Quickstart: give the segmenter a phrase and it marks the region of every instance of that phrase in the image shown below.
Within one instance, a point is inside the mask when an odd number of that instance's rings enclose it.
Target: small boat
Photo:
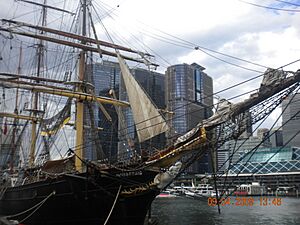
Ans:
[[[201,184],[196,187],[192,189],[186,191],[185,194],[187,197],[200,198],[214,197],[216,196],[216,192],[213,187],[207,184]]]
[[[167,191],[163,191],[155,198],[171,198],[178,197],[178,195],[177,195],[170,190],[165,190]]]
[[[240,185],[234,193],[234,195],[243,196],[255,196],[264,195],[265,193],[265,187],[260,185],[258,182],[253,182],[250,184],[244,184]]]

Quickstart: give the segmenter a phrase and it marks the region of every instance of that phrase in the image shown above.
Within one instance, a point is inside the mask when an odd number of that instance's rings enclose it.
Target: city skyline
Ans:
[[[207,68],[214,81],[214,93],[218,91],[257,75],[257,72],[249,72],[240,66],[264,72],[265,68],[260,66],[255,66],[244,61],[236,61],[232,58],[207,50],[210,49],[265,66],[271,66],[276,68],[297,59],[299,42],[299,15],[295,6],[277,2],[264,2],[265,6],[271,6],[275,8],[295,10],[290,12],[256,7],[236,0],[222,1],[191,1],[187,3],[171,1],[158,2],[134,1],[104,1],[106,12],[100,10],[98,14],[103,15],[102,21],[105,26],[110,27],[111,37],[117,42],[124,42],[117,37],[120,31],[129,47],[140,49],[141,46],[150,52],[152,48],[157,55],[156,59],[161,65],[157,71],[165,71],[168,65],[197,62]],[[19,12],[28,13],[28,8],[25,3],[17,9],[15,1],[2,1],[0,4],[3,9],[0,13],[1,17],[6,17],[10,10],[16,13],[16,19],[27,19],[26,15],[21,17]],[[239,87],[218,95],[223,98],[231,97],[258,87],[258,79]],[[98,37],[105,39],[105,34],[99,20],[95,20]],[[281,112],[278,108],[271,116],[271,120],[262,126],[267,128]],[[10,67],[13,63],[5,63],[9,54],[1,54],[4,67]],[[239,67],[234,66],[212,57],[206,53],[238,65]],[[299,62],[283,69],[294,70],[298,69]],[[55,16],[51,15],[48,22],[50,26],[55,25]],[[69,9],[75,9],[76,5],[70,1],[65,6]],[[127,24],[130,31],[123,29],[117,30],[117,27]],[[12,42],[11,47],[17,51],[19,47]],[[140,37],[143,41],[144,47],[135,38]],[[64,7],[62,3],[57,3],[57,6]],[[260,1],[251,1],[258,4]],[[26,21],[31,23],[36,21]]]
[[[111,36],[117,42],[123,42],[118,38],[119,32],[129,46],[137,49],[144,48],[150,52],[152,48],[160,65],[159,70],[163,71],[170,65],[181,63],[191,63],[196,62],[210,69],[210,74],[215,80],[214,90],[218,91],[227,87],[229,83],[235,83],[257,75],[258,73],[248,71],[223,62],[204,53],[203,51],[240,66],[264,72],[265,68],[244,62],[234,60],[204,49],[200,51],[198,47],[200,46],[250,61],[264,66],[277,68],[298,58],[297,52],[300,51],[294,46],[299,46],[299,13],[271,10],[255,7],[237,0],[219,1],[198,1],[192,0],[188,4],[181,2],[167,0],[158,4],[156,0],[151,2],[134,0],[128,1],[106,0],[100,3],[95,1],[98,5],[103,4],[103,8],[98,13],[103,15],[103,22],[112,32]],[[1,1],[0,5],[3,9],[0,15],[5,17],[9,10],[14,11],[17,4],[13,1]],[[295,9],[292,5],[269,1],[264,5],[282,9]],[[98,19],[96,25],[98,36],[103,40],[107,39]],[[257,80],[241,87],[245,91],[252,90],[258,82]],[[73,11],[76,6],[73,2],[66,0],[65,7]],[[234,96],[238,90],[232,90],[223,94],[225,98]],[[299,69],[299,64],[293,64],[285,69],[294,70]],[[143,47],[140,42],[136,41],[139,36],[147,47]],[[25,14],[28,10],[25,4],[24,10]],[[57,6],[64,6],[63,3],[57,3]],[[49,23],[53,26],[52,20],[50,18]],[[152,12],[156,12],[154,17]],[[260,1],[251,1],[255,3]],[[118,29],[121,30],[115,34]]]

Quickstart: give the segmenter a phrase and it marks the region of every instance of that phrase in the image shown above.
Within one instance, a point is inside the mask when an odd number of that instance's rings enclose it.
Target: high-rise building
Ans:
[[[163,133],[140,145],[133,145],[138,142],[134,124],[132,113],[130,108],[122,108],[122,110],[118,112],[113,105],[103,105],[106,110],[109,114],[113,122],[110,122],[99,108],[97,104],[93,104],[94,111],[94,117],[97,122],[97,126],[98,126],[104,129],[98,133],[101,137],[101,143],[102,149],[106,156],[111,160],[115,160],[117,155],[126,157],[128,153],[128,156],[133,153],[128,148],[134,148],[138,151],[142,148],[146,148],[149,146],[159,148],[165,144],[165,136]],[[109,92],[112,88],[113,89],[117,98],[121,100],[128,101],[126,90],[121,74],[119,64],[114,62],[103,61],[103,63],[88,65],[89,73],[90,75],[88,81],[94,85],[95,94],[98,95],[110,97]],[[159,109],[165,109],[165,100],[164,96],[165,94],[164,85],[165,75],[148,70],[137,68],[131,70],[132,74],[148,95]],[[87,147],[89,154],[95,154],[96,149],[90,149]],[[118,119],[119,115],[123,117],[122,119]],[[91,139],[89,135],[85,135]],[[90,142],[88,138],[86,142]]]
[[[243,138],[247,138],[251,136],[252,136],[253,132],[252,126],[252,122],[251,113],[248,111],[244,113],[244,119],[241,124],[241,128],[244,130],[245,130],[240,136],[239,138],[241,139]]]
[[[262,140],[268,140],[269,142],[269,129],[267,128],[259,128],[257,131],[257,137],[261,139]]]
[[[88,78],[87,80],[94,85],[94,91],[96,95],[103,94],[107,95],[110,89],[114,89],[116,91],[118,90],[120,81],[120,68],[118,63],[114,62],[106,61],[101,62],[103,63],[97,63],[88,65],[88,74],[92,74],[87,76]],[[98,113],[99,115],[99,110],[95,110],[95,119],[99,118]]]
[[[119,121],[119,126],[121,130],[127,129],[126,138],[124,133],[119,133],[119,150],[120,154],[131,154],[131,151],[128,151],[128,147],[134,148],[135,151],[140,151],[140,149],[148,150],[149,152],[153,148],[161,149],[165,144],[165,134],[161,134],[141,144],[137,145],[138,144],[133,145],[132,143],[137,143],[137,136],[135,128],[134,123],[132,112],[130,108],[123,108],[124,116],[125,121]],[[165,102],[165,75],[160,73],[139,68],[135,68],[130,70],[132,74],[148,96],[157,107],[159,109],[166,109]],[[128,97],[126,91],[125,85],[123,79],[121,79],[120,88],[120,100],[128,101]],[[125,142],[128,142],[128,137],[132,140],[131,144]]]
[[[300,112],[299,114],[300,108],[300,93],[296,93],[295,95],[292,95],[286,98],[282,103],[282,108],[283,112],[282,116],[283,130],[282,128],[283,138],[283,144],[287,146],[291,146],[300,147],[300,134],[297,134],[300,128]]]
[[[277,128],[273,128],[270,132],[270,142],[272,143],[272,147],[279,147],[283,146],[283,139],[282,128],[275,127]]]
[[[232,153],[232,150],[230,145],[236,141],[229,141],[227,142],[226,142],[221,146],[217,149],[217,168],[218,172],[221,172],[227,170],[229,165],[229,159]],[[252,121],[251,114],[249,111],[244,113],[244,118],[239,126],[244,131],[238,138],[237,144],[242,143],[249,138],[254,138],[252,137],[251,137],[253,133],[251,119]],[[221,131],[219,140],[223,140],[223,136]]]
[[[112,122],[108,120],[103,112],[99,107],[98,103],[90,103],[92,106],[93,115],[94,119],[94,126],[102,128],[98,135],[91,131],[89,126],[86,127],[85,137],[86,153],[85,157],[89,159],[95,159],[97,156],[97,151],[103,151],[105,156],[110,160],[112,160],[116,158],[118,146],[118,120],[115,109],[113,105],[103,104],[104,109],[108,112],[113,121]],[[93,85],[95,95],[98,95],[110,97],[109,92],[111,89],[115,91],[117,99],[118,98],[120,78],[120,68],[118,63],[108,61],[104,61],[101,63],[90,64],[87,66],[88,72],[87,77],[87,81]],[[85,117],[90,116],[90,108],[86,107],[85,112]],[[95,138],[99,139],[99,135],[101,138],[101,147],[96,143]],[[91,119],[87,118],[87,122]]]
[[[166,75],[166,100],[167,110],[173,112],[173,114],[168,114],[168,120],[170,120],[173,130],[167,133],[167,137],[169,141],[178,136],[185,133],[197,125],[198,123],[212,115],[213,101],[213,82],[211,77],[204,72],[205,68],[195,63],[191,64],[192,65],[184,64],[173,65],[167,68]],[[211,171],[210,160],[207,153],[201,160],[193,164],[188,170],[188,172],[195,173],[203,173]]]

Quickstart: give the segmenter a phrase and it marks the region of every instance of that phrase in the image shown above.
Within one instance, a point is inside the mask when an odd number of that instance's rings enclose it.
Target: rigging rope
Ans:
[[[103,225],[106,225],[114,209],[116,203],[118,199],[122,186],[121,184],[119,188],[113,204],[111,209]]]
[[[30,210],[35,210],[19,222],[21,223],[28,219],[29,218],[44,204],[50,197],[55,195],[57,193],[54,191],[52,192],[44,199],[40,202],[28,209],[24,211],[13,215],[7,216],[5,217],[8,219],[15,218],[13,217],[18,217],[26,213],[32,211]]]

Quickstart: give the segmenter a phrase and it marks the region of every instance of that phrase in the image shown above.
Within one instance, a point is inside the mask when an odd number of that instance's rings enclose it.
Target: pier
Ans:
[[[259,182],[259,184],[268,188],[270,194],[277,194],[293,196],[299,197],[300,187],[300,170],[295,172],[282,172],[278,173],[258,174],[227,174],[229,175],[224,174],[217,178],[217,185],[218,189],[233,189],[243,184],[250,184],[253,182]],[[176,181],[175,185],[179,185],[179,186],[183,184],[187,186],[192,183],[196,185],[200,183],[213,183],[213,176],[210,174],[198,174],[196,175],[187,175],[179,177]],[[276,193],[276,189],[285,187],[283,188],[289,188],[289,192],[283,193]]]

